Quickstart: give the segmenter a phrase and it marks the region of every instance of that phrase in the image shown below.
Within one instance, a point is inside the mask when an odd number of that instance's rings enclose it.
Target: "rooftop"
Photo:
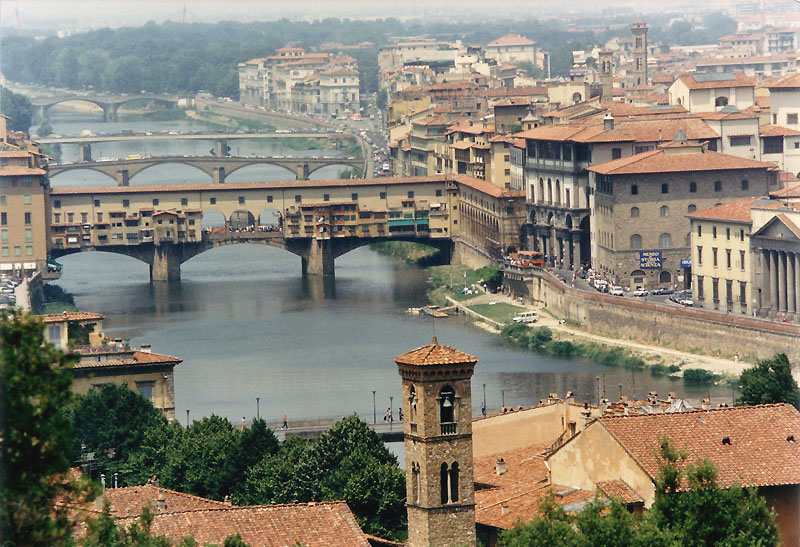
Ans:
[[[751,223],[751,217],[750,210],[752,204],[757,201],[766,198],[762,197],[750,197],[700,210],[687,214],[690,218],[714,220],[726,220],[736,222]]]
[[[68,321],[68,322],[77,321],[97,321],[105,319],[105,316],[101,314],[89,312],[66,312],[56,314],[46,314],[37,316],[45,323],[54,323]]]
[[[488,43],[487,46],[526,46],[535,45],[536,42],[518,34],[514,33],[510,33],[506,35]]]
[[[690,172],[747,169],[774,169],[774,164],[704,150],[692,153],[668,153],[659,149],[591,166],[586,169],[600,174],[611,175],[643,174],[677,172]]]
[[[394,359],[397,364],[401,364],[421,366],[446,365],[449,364],[475,364],[479,361],[476,357],[446,345],[440,345],[434,336],[433,343],[420,347],[398,356]]]
[[[754,81],[743,73],[698,73],[691,75],[683,75],[677,79],[683,82],[690,90],[741,87],[754,87]]]

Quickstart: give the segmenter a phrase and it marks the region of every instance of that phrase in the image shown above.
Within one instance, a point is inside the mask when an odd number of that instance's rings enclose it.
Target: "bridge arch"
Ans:
[[[88,164],[78,164],[76,167],[62,170],[54,174],[51,174],[49,178],[53,179],[61,175],[69,172],[84,171],[93,171],[104,175],[109,178],[113,181],[117,181],[113,174],[103,169],[99,166],[96,166]]]
[[[259,227],[276,228],[282,228],[283,218],[279,209],[275,208],[267,208],[260,211],[257,218]]]
[[[151,168],[173,164],[174,165],[183,165],[188,166],[200,171],[209,176],[210,180],[209,182],[213,182],[213,172],[203,168],[203,166],[199,164],[191,162],[191,158],[186,158],[185,161],[181,158],[170,158],[164,161],[157,161],[157,158],[154,158],[154,162],[146,165],[138,169],[131,169],[132,173],[129,178],[132,179],[137,175]]]
[[[231,215],[229,219],[229,225],[232,230],[237,231],[241,231],[256,227],[255,226],[255,216],[248,210],[236,210]]]
[[[253,159],[251,163],[246,163],[232,168],[229,170],[226,166],[225,177],[227,182],[232,174],[244,169],[266,165],[270,165],[278,167],[289,172],[292,176],[296,177],[297,173],[289,166],[279,160],[270,161],[266,159],[258,159],[260,160]]]
[[[336,163],[336,160],[331,160],[331,163],[322,164],[313,167],[309,166],[308,177],[311,177],[312,174],[321,169],[325,168],[336,167],[342,169],[354,169],[363,175],[363,168],[359,167],[355,167],[346,163]]]
[[[201,221],[201,225],[203,229],[224,228],[228,226],[228,219],[221,211],[214,209],[209,210],[204,210]]]
[[[45,117],[50,109],[56,105],[68,102],[79,102],[92,104],[98,107],[101,111],[105,112],[104,103],[102,103],[89,97],[74,96],[76,97],[65,97],[48,104],[39,105],[41,114]]]

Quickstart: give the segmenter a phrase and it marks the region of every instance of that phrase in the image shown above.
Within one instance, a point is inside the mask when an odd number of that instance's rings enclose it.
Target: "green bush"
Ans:
[[[684,384],[707,384],[712,382],[717,379],[716,375],[704,369],[686,369],[683,373]]]

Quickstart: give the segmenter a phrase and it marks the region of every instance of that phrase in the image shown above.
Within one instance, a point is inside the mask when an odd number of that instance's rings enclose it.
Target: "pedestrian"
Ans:
[[[738,352],[735,352],[734,357],[734,362],[737,363],[739,362],[739,356]]]
[[[403,414],[403,410],[401,406],[399,409],[398,407],[398,411],[399,421],[401,421],[402,422],[404,417]]]
[[[485,401],[483,401],[481,407],[481,413],[483,417],[486,417],[487,413],[487,410]]]
[[[281,429],[288,429],[287,415],[283,415],[283,419]]]

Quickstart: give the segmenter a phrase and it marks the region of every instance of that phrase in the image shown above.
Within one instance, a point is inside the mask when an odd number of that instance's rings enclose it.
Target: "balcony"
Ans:
[[[444,422],[440,424],[441,430],[441,435],[455,435],[457,431],[457,423],[453,422]]]

